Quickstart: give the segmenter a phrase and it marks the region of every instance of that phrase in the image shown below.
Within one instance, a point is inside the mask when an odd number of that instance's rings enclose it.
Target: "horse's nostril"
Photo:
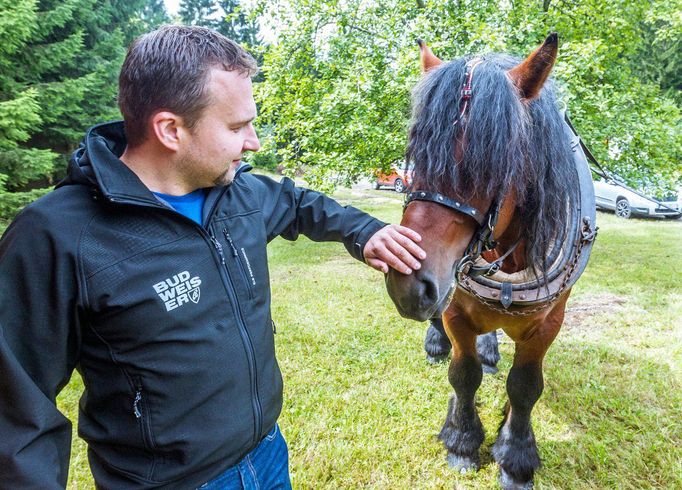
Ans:
[[[431,305],[437,302],[439,298],[439,294],[438,287],[435,281],[430,278],[426,277],[422,279],[423,287],[421,304],[425,305]]]
[[[420,270],[409,276],[405,276],[397,272],[390,272],[386,277],[387,288],[390,295],[397,307],[399,312],[403,317],[413,319],[419,321],[425,321],[432,317],[435,311],[439,316],[441,314],[435,310],[438,308],[440,296],[439,293],[440,289],[434,275],[428,271]]]

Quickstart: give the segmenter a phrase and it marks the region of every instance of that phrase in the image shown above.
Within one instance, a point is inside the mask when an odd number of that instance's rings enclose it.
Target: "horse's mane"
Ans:
[[[407,151],[407,160],[414,163],[414,183],[421,189],[435,190],[458,198],[466,202],[472,198],[503,199],[508,191],[514,191],[517,204],[517,214],[523,223],[522,236],[525,242],[526,264],[545,275],[548,266],[545,256],[553,240],[563,240],[568,216],[568,201],[576,199],[579,184],[573,163],[571,149],[565,132],[552,81],[546,81],[539,98],[527,103],[523,102],[505,72],[523,60],[500,54],[487,56],[475,70],[472,83],[473,94],[467,111],[466,120],[453,125],[460,112],[460,90],[464,81],[466,57],[447,63],[427,74],[413,92],[413,118]],[[456,141],[464,141],[462,161],[456,161]]]

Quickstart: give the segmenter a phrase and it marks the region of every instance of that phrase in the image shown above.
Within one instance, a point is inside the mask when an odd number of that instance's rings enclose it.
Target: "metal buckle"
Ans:
[[[473,263],[472,259],[470,255],[464,255],[460,260],[456,268],[456,276],[457,278],[460,274],[464,273],[464,269],[465,267],[473,265]]]
[[[483,245],[484,250],[482,251],[489,251],[494,249],[497,247],[498,243],[496,240],[492,239],[489,240],[487,238]]]
[[[493,275],[499,271],[501,267],[501,264],[497,262],[493,262],[486,273],[484,273],[484,276],[489,277]]]
[[[488,221],[488,228],[490,231],[490,237],[493,237],[496,224],[495,222],[493,225],[492,221],[493,217],[493,213],[492,212],[489,216]]]

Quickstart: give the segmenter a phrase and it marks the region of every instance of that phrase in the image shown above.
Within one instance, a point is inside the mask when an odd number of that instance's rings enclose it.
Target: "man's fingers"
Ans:
[[[421,241],[421,236],[409,228],[398,225],[389,225],[378,232],[369,239],[364,252],[367,264],[376,269],[386,273],[390,267],[404,274],[411,274],[413,270],[421,268],[420,260],[425,259],[426,253],[414,242]]]
[[[401,235],[406,236],[412,240],[412,241],[419,242],[422,240],[422,237],[415,231],[410,228],[400,225],[393,225],[393,229],[401,234]]]
[[[385,263],[392,268],[404,274],[410,274],[412,270],[411,266],[407,263],[404,262],[397,256],[385,245],[384,245],[377,248],[374,254],[377,258]]]
[[[414,238],[401,233],[399,229],[395,229],[391,235],[396,242],[397,242],[413,256],[422,260],[426,258],[426,252],[414,242]],[[413,235],[414,235],[421,240],[421,237],[415,232],[405,227],[399,227],[402,229],[411,231]]]
[[[372,258],[367,260],[367,264],[371,267],[379,271],[384,273],[388,273],[388,269],[389,269],[388,265],[384,262],[380,260]]]
[[[390,240],[386,242],[386,247],[391,256],[396,258],[399,262],[397,269],[401,270],[400,266],[407,267],[414,269],[419,269],[421,266],[420,262],[414,258],[412,254],[396,240]],[[388,260],[387,262],[392,265],[392,263]]]

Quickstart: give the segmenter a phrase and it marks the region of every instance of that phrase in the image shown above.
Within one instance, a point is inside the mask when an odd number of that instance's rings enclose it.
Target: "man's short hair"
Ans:
[[[179,115],[190,130],[194,127],[210,100],[206,90],[210,70],[217,67],[229,71],[237,71],[251,77],[257,72],[257,64],[253,57],[235,42],[206,27],[167,25],[139,37],[130,45],[119,76],[118,105],[124,119],[126,137],[131,148],[145,142],[148,119],[157,111],[166,110]]]

